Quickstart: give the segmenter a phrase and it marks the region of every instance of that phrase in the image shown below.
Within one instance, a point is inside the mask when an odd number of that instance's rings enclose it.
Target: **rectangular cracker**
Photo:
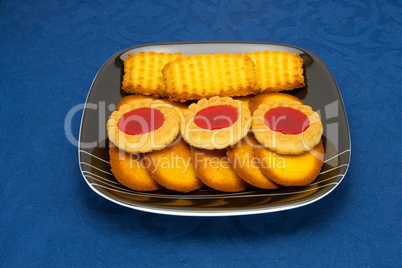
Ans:
[[[140,53],[130,54],[124,61],[124,73],[122,85],[122,90],[129,94],[139,94],[160,97],[166,96],[165,91],[165,85],[162,74],[162,69],[167,63],[176,59],[181,53],[146,52],[145,52],[138,52]]]
[[[186,55],[179,57],[175,60],[166,64],[162,71],[166,86],[166,92],[171,100],[178,101],[197,100],[203,98],[209,98],[213,96],[245,96],[251,94],[256,84],[256,78],[254,69],[254,65],[250,58],[240,54],[218,53],[216,54],[210,54]]]
[[[270,92],[276,92],[290,90],[305,86],[303,72],[303,59],[296,53],[273,51],[259,51],[255,52],[244,53],[254,62],[257,82],[254,92],[256,94]]]

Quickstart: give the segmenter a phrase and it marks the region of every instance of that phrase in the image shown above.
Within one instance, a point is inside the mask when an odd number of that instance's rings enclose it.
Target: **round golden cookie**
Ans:
[[[257,109],[260,104],[265,104],[269,102],[270,101],[274,101],[278,102],[283,99],[291,101],[296,101],[300,103],[300,105],[304,103],[298,98],[292,95],[285,93],[262,93],[264,94],[259,94],[250,99],[248,103],[249,109],[252,114],[256,109]]]
[[[227,156],[225,150],[212,150],[198,149],[191,146],[191,157],[196,170],[196,176],[206,185],[216,190],[224,192],[237,192],[242,191],[247,189],[251,186],[247,183],[237,175],[235,170],[232,167]]]
[[[244,96],[242,97],[233,97],[234,100],[240,100],[245,106],[249,107],[249,103],[253,97],[254,96]]]
[[[155,151],[143,154],[144,159],[148,169],[148,171],[153,179],[165,188],[176,191],[185,193],[197,190],[203,187],[203,183],[196,177],[195,169],[191,160],[191,153],[190,146],[181,139],[176,144],[172,144],[162,150]]]
[[[124,97],[119,101],[119,102],[116,107],[116,110],[119,110],[121,106],[123,106],[125,104],[131,104],[133,102],[140,100],[148,99],[153,100],[157,100],[157,98],[149,97],[151,96],[137,95],[128,95]]]
[[[252,130],[258,142],[268,148],[281,154],[299,154],[304,152],[310,150],[320,142],[323,131],[323,127],[318,113],[312,110],[311,106],[303,105],[298,102],[283,99],[278,102],[270,101],[266,104],[262,104],[254,111],[253,115]]]
[[[178,110],[176,109],[180,115],[181,118],[183,116],[181,111],[186,109],[188,108],[188,104],[186,103],[172,102],[165,98],[161,98],[159,99],[154,97],[141,95],[127,95],[121,99],[117,105],[116,110],[118,110],[122,105],[126,104],[130,104],[138,100],[148,99],[151,100],[159,100],[163,101],[163,102],[173,106],[174,107],[180,109]]]
[[[229,97],[216,97],[208,99],[202,99],[197,102],[190,105],[184,112],[184,119],[181,124],[181,134],[186,142],[195,147],[205,149],[222,149],[227,147],[236,143],[246,135],[251,125],[251,116],[248,107],[239,100],[235,100]]]
[[[230,147],[228,147],[226,153],[231,163],[233,168],[237,174],[239,176],[248,183],[256,187],[264,189],[276,189],[281,187],[275,183],[262,173],[257,159],[254,154],[254,147],[261,146],[255,139],[252,134],[250,134],[236,144]]]
[[[126,104],[121,105],[118,110],[114,111],[111,115],[107,123],[108,137],[117,147],[129,153],[143,153],[163,149],[175,139],[179,133],[180,127],[179,128],[181,111],[172,105],[159,100],[154,100],[149,98],[143,99],[140,98],[135,100],[133,99]]]
[[[111,170],[115,177],[118,182],[127,187],[133,190],[140,191],[153,191],[158,190],[163,188],[159,184],[152,179],[147,169],[144,164],[143,160],[140,154],[130,154],[118,149],[114,144],[110,143],[109,153],[110,159]]]
[[[264,174],[279,185],[290,186],[306,186],[315,180],[319,174],[323,164],[324,150],[322,142],[321,142],[311,150],[298,155],[282,155],[263,147],[258,147],[254,148],[255,156],[261,160],[259,161],[261,170]]]

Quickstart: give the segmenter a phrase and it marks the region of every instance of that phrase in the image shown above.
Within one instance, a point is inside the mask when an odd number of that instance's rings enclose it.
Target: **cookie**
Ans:
[[[245,53],[245,55],[251,58],[255,65],[256,79],[257,83],[253,91],[256,94],[270,92],[276,92],[290,90],[297,88],[304,87],[305,85],[303,73],[303,60],[299,55],[295,53],[275,51],[258,51],[254,52]]]
[[[122,84],[122,90],[129,94],[138,94],[155,96],[159,97],[162,96],[166,96],[165,91],[165,85],[162,73],[163,67],[169,62],[177,58],[182,53],[170,53],[156,52],[150,51],[152,52],[141,52],[133,54],[128,54],[128,57],[124,61],[124,74]]]
[[[311,150],[298,155],[282,155],[263,147],[255,147],[254,150],[255,155],[259,160],[260,167],[262,172],[273,181],[280,185],[289,186],[306,186],[315,180],[319,174],[323,164],[324,150],[322,142],[321,142]]]
[[[154,180],[167,189],[186,193],[197,190],[203,187],[203,183],[196,177],[196,172],[191,159],[191,153],[190,146],[181,139],[177,143],[167,147],[165,149],[143,154],[144,159],[148,168],[148,171]]]
[[[125,104],[131,104],[131,103],[141,99],[159,100],[172,106],[178,109],[177,111],[181,117],[182,115],[182,111],[188,108],[188,103],[186,103],[172,102],[165,98],[163,98],[159,99],[154,97],[141,95],[127,95],[121,99],[117,105],[116,110],[119,110],[120,107]]]
[[[143,153],[162,149],[175,140],[180,130],[180,113],[177,108],[160,100],[144,99],[130,100],[129,103],[119,106],[119,109],[112,113],[107,123],[108,138],[119,148],[129,153]]]
[[[157,98],[149,97],[150,96],[138,95],[128,95],[124,97],[119,101],[119,102],[116,107],[116,110],[119,110],[121,106],[123,106],[125,104],[130,104],[138,100],[150,99],[151,100],[157,100]]]
[[[233,98],[234,100],[238,100],[242,102],[242,104],[246,106],[247,108],[249,105],[249,103],[253,97],[252,95],[248,95],[250,96],[234,97]]]
[[[176,101],[198,100],[204,98],[209,98],[215,96],[245,96],[251,94],[256,84],[254,65],[250,58],[242,54],[216,53],[218,54],[190,55],[186,55],[179,57],[175,60],[166,64],[162,71],[166,86],[166,92],[170,99]]]
[[[226,155],[226,150],[207,150],[199,149],[192,147],[191,150],[192,160],[195,167],[196,172],[196,176],[206,185],[216,190],[224,192],[237,192],[242,191],[247,189],[251,186],[238,176],[236,172],[232,167]]]
[[[140,191],[153,191],[158,190],[163,188],[156,182],[152,179],[145,165],[144,164],[142,156],[139,154],[130,154],[118,149],[114,144],[110,143],[109,151],[111,171],[114,175],[117,181],[123,185],[133,190]]]
[[[280,187],[278,185],[262,173],[259,164],[259,159],[255,157],[254,152],[255,147],[261,146],[255,139],[252,134],[250,134],[236,144],[228,148],[227,149],[226,153],[236,174],[249,184],[259,188],[266,189],[276,189]]]
[[[253,97],[249,100],[248,105],[250,112],[252,113],[257,109],[260,104],[265,104],[269,102],[270,101],[274,101],[278,102],[283,99],[285,99],[291,101],[296,101],[300,103],[300,105],[304,103],[298,98],[292,95],[285,93],[262,93],[264,94],[259,94]]]
[[[310,150],[320,142],[323,131],[323,127],[318,113],[312,110],[311,106],[302,105],[298,102],[290,101],[283,99],[278,102],[270,101],[266,104],[262,104],[254,111],[253,115],[252,130],[259,143],[268,148],[280,154],[299,154]]]
[[[222,149],[234,144],[243,138],[247,133],[251,124],[251,117],[247,106],[243,104],[240,100],[235,100],[229,97],[213,97],[209,99],[203,99],[190,105],[184,112],[184,117],[181,123],[181,133],[185,141],[194,147],[206,149]]]

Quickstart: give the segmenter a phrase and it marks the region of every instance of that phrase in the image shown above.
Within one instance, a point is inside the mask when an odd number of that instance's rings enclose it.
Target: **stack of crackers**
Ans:
[[[299,55],[295,53],[274,51],[258,51],[242,54],[217,53],[213,54],[183,55],[179,53],[145,52],[130,54],[124,62],[124,74],[122,86],[122,90],[129,94],[139,94],[157,97],[167,97],[171,100],[183,102],[216,96],[225,97],[231,97],[253,95],[263,93],[285,91],[305,86],[303,72],[303,61]]]

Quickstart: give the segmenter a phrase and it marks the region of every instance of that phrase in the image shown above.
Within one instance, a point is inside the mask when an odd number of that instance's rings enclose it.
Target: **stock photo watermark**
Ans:
[[[66,115],[64,122],[64,129],[66,138],[70,144],[83,150],[90,150],[96,148],[107,148],[108,144],[107,122],[111,113],[116,109],[116,105],[104,102],[94,103],[78,104],[71,108]],[[195,159],[186,159],[177,155],[172,154],[164,158],[159,158],[157,162],[148,158],[143,158],[142,155],[122,153],[120,157],[123,160],[128,157],[132,165],[139,165],[144,168],[167,168],[180,167],[184,170],[187,170],[191,163],[196,164],[206,164],[199,159],[203,159],[195,154]],[[335,101],[326,105],[320,109],[316,110],[319,115],[323,123],[324,135],[327,141],[330,141],[332,146],[337,150],[339,145],[339,102]],[[123,122],[121,126],[123,129],[134,122],[136,126],[141,128],[141,132],[151,132],[158,123],[154,121],[152,115],[148,121],[139,116],[134,116]],[[254,168],[260,167],[267,162],[255,157],[251,152],[250,154],[233,162],[247,167]],[[261,144],[249,140],[250,135],[254,130],[250,129],[249,133],[234,146],[241,146],[241,143],[246,143],[254,148],[264,148]],[[205,132],[205,129],[212,129],[211,123],[208,118],[198,117],[197,120],[203,125],[203,129],[192,129],[191,131],[198,132]],[[215,117],[224,125],[231,126],[236,123],[232,117],[228,117],[222,114]],[[73,133],[73,118],[83,115],[79,134]],[[218,158],[209,162],[210,165],[221,165],[221,167],[227,165],[222,158]],[[286,161],[281,161],[281,157],[277,157],[274,164],[278,168],[285,168]],[[227,140],[221,140],[215,138],[217,134],[213,134],[210,139],[216,139],[208,142],[218,143],[220,142],[227,143]],[[220,133],[225,132],[227,139],[231,138],[231,130],[221,130]],[[180,135],[173,143],[169,144],[166,148],[170,148],[180,141]],[[287,117],[281,116],[276,118],[274,123],[277,124]],[[92,135],[86,135],[85,131],[90,131]],[[177,109],[178,114],[183,110]],[[270,159],[272,166],[274,160]],[[181,113],[180,118],[185,117]],[[303,128],[307,127],[304,124]]]

